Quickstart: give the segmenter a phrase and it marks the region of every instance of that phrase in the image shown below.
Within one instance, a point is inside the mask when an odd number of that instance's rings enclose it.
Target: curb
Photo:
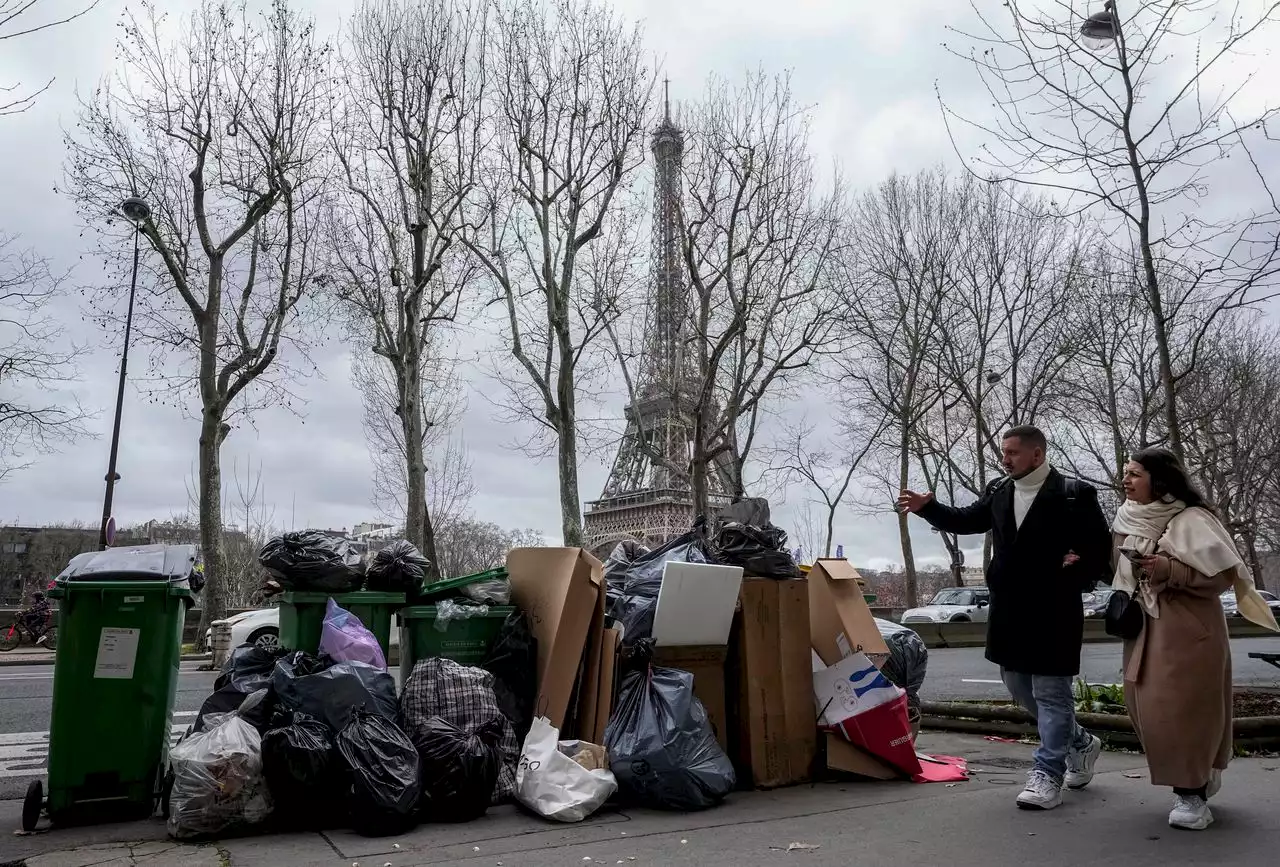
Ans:
[[[921,702],[921,727],[974,734],[1018,737],[1037,734],[1035,722],[1024,710],[1010,705],[997,706],[956,702]],[[1273,750],[1280,747],[1280,716],[1241,717],[1233,720],[1233,737],[1236,747]],[[1141,748],[1129,715],[1086,713],[1077,712],[1076,718],[1082,726],[1115,745]]]
[[[56,657],[52,653],[47,656],[41,656],[30,658],[17,658],[0,656],[0,669],[11,667],[52,666]],[[211,654],[185,654],[180,657],[181,662],[202,661],[211,661]],[[0,862],[0,867],[3,867],[3,862]]]

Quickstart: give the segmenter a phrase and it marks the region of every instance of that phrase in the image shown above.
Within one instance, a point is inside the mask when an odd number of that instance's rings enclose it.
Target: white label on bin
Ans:
[[[101,630],[94,672],[94,679],[132,679],[134,671],[140,635],[140,629],[118,628],[107,627]]]
[[[123,604],[137,604],[145,602],[145,597],[141,596],[127,596],[123,598]]]

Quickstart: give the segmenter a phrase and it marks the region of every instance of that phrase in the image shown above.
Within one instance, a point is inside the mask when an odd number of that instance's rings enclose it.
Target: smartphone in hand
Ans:
[[[1145,558],[1145,555],[1133,548],[1120,548],[1120,553],[1128,559],[1132,564],[1137,565]]]

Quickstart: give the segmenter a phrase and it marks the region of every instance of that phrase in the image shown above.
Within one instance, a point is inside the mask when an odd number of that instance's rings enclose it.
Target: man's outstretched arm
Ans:
[[[946,506],[937,502],[932,493],[919,494],[906,490],[899,496],[898,505],[900,510],[917,514],[940,531],[960,535],[984,534],[992,529],[991,500],[992,487],[988,488],[977,502],[965,507]]]

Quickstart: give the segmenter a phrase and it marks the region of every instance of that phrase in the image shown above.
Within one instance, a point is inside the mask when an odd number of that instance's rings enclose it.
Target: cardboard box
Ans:
[[[851,774],[876,780],[893,780],[905,776],[892,766],[847,741],[835,733],[827,732],[824,736],[827,769],[834,771]]]
[[[694,646],[656,647],[653,664],[690,672],[694,678],[694,693],[704,707],[721,748],[727,751],[729,746],[726,698],[725,665],[728,652],[728,646],[704,645]]]
[[[740,609],[735,617],[726,672],[728,708],[729,754],[737,769],[740,784],[763,789],[810,780],[817,746],[817,731],[812,686],[808,581],[747,578],[741,584]]]
[[[577,548],[520,548],[509,551],[506,562],[511,584],[513,603],[527,614],[538,649],[538,689],[534,714],[547,717],[566,739],[575,736],[563,730],[583,667],[595,666],[598,673],[603,634],[605,596],[602,563],[588,552]],[[581,700],[573,709],[580,720],[587,691],[598,697],[598,682],[578,692]],[[590,703],[592,714],[589,727],[593,728],[599,702],[593,697]]]
[[[873,657],[888,654],[888,647],[881,636],[862,594],[862,583],[856,571],[846,559],[818,559],[808,574],[811,645],[827,666],[834,665],[851,652],[859,649]]]

